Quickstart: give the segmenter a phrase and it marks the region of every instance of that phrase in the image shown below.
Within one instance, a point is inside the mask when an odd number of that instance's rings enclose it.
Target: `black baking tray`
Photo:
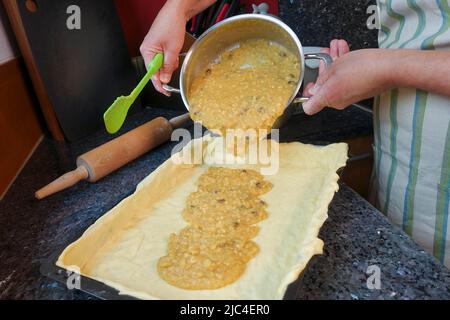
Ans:
[[[98,299],[103,300],[138,300],[135,298],[130,296],[122,295],[115,289],[105,284],[87,277],[80,276],[80,285],[81,283],[80,291],[84,292]],[[61,268],[56,265],[56,263],[63,250],[59,250],[57,254],[55,254],[48,258],[41,261],[40,270],[41,274],[66,286],[69,279],[69,275],[66,269]]]
[[[81,289],[79,290],[102,300],[137,300],[139,299],[129,296],[120,294],[119,291],[103,283],[81,275],[80,277]],[[43,275],[62,284],[66,285],[69,277],[66,269],[61,268],[56,265],[58,259],[68,245],[58,250],[55,254],[41,262],[40,272]],[[283,300],[296,300],[298,290],[303,279],[303,277],[311,262],[316,256],[313,256],[297,280],[288,286],[288,287]],[[337,172],[341,178],[345,168],[340,168]],[[79,237],[70,242],[72,243],[76,241]],[[349,155],[350,159],[351,155]]]
[[[80,276],[81,291],[101,300],[137,300],[139,299],[129,296],[120,294],[119,291],[103,283],[84,276]],[[66,286],[69,276],[67,270],[59,267],[56,264],[57,260],[64,250],[63,248],[55,254],[48,258],[41,261],[40,273],[43,275]],[[303,277],[303,272],[297,281],[291,284],[288,288],[285,295],[284,300],[294,300],[299,286]]]

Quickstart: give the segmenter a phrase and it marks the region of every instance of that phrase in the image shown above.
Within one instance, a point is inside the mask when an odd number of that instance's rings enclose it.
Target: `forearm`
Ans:
[[[415,88],[434,93],[450,96],[450,52],[414,50],[398,49],[400,50],[386,50],[389,69],[386,73],[389,77],[385,80],[390,82],[392,87],[406,87]]]
[[[173,6],[177,8],[182,14],[185,18],[187,22],[189,20],[193,17],[216,2],[216,0],[168,0],[166,4],[166,6]]]

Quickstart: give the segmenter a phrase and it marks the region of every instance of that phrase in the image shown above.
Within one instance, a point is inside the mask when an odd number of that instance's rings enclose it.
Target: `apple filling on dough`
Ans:
[[[220,168],[211,168],[198,180],[198,191],[189,195],[183,217],[190,224],[177,235],[171,235],[169,242],[167,255],[158,261],[158,271],[161,277],[170,284],[179,288],[190,290],[208,290],[219,289],[238,280],[244,272],[249,261],[259,253],[259,246],[251,240],[259,234],[259,228],[254,225],[268,218],[266,203],[258,198],[272,189],[272,184],[264,180],[264,177],[255,171]]]

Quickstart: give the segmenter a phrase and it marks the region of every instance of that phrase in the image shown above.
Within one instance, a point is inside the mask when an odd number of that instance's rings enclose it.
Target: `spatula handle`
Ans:
[[[131,94],[134,100],[135,99],[136,99],[148,83],[153,76],[160,70],[163,65],[164,61],[164,56],[162,53],[157,53],[148,67],[148,70],[146,74]]]

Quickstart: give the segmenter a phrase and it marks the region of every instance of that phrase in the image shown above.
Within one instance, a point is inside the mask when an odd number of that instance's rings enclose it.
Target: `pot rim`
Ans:
[[[280,27],[289,34],[294,41],[297,47],[300,60],[301,73],[299,81],[295,90],[286,105],[285,109],[289,107],[297,96],[304,81],[305,69],[305,59],[303,47],[299,39],[293,30],[286,24],[278,18],[269,15],[261,14],[241,14],[222,21],[210,28],[201,35],[192,46],[186,55],[180,74],[180,91],[183,102],[188,111],[190,111],[190,106],[187,98],[185,84],[185,73],[192,56],[196,49],[211,32],[225,25],[241,20],[254,19],[267,21],[275,24]]]

